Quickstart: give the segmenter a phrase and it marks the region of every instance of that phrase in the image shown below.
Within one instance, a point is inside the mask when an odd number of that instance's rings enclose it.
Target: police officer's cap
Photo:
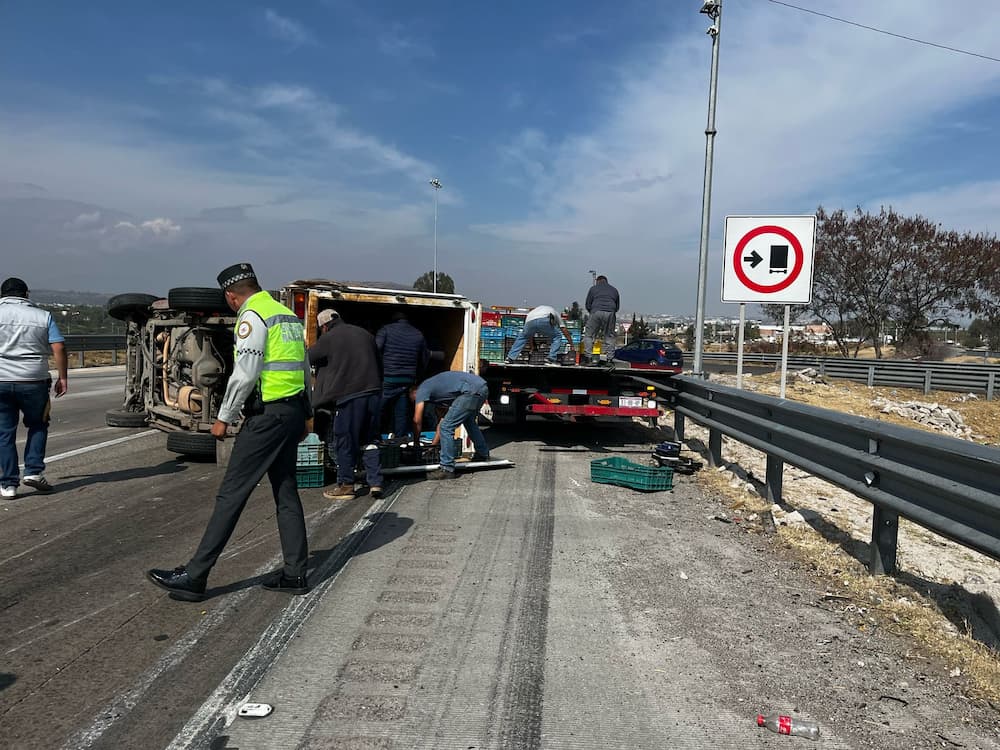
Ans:
[[[256,283],[257,278],[253,269],[249,263],[238,263],[224,269],[217,277],[220,287],[224,290],[239,282],[251,280]]]

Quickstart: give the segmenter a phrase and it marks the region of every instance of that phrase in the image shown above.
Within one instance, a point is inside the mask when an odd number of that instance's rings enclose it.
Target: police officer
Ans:
[[[251,493],[266,472],[271,483],[277,511],[277,523],[284,561],[283,569],[270,575],[262,584],[266,589],[295,594],[307,593],[307,541],[303,510],[296,486],[297,443],[306,436],[306,420],[311,416],[310,375],[301,320],[262,289],[249,263],[240,263],[225,269],[217,278],[230,307],[238,313],[235,331],[235,363],[212,433],[219,441],[225,438],[228,427],[238,419],[242,405],[245,418],[235,442],[228,467],[217,494],[215,508],[196,553],[187,564],[171,570],[153,569],[147,572],[151,581],[178,599],[195,602],[204,599],[208,575],[228,541]]]

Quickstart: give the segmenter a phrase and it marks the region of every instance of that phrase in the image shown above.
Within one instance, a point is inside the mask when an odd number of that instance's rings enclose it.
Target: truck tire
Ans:
[[[124,293],[112,297],[108,300],[107,307],[108,315],[116,320],[125,321],[132,319],[138,319],[145,320],[149,318],[149,306],[159,298],[153,295],[141,293]]]
[[[113,427],[123,427],[128,428],[145,427],[147,423],[147,416],[146,412],[135,412],[123,410],[110,410],[106,412],[106,425]]]
[[[170,432],[167,436],[167,449],[172,452],[194,457],[209,458],[215,459],[217,438],[208,433]]]
[[[229,313],[230,309],[226,301],[223,290],[216,288],[182,287],[168,290],[168,302],[170,309],[183,312],[200,312],[204,313],[217,312]]]

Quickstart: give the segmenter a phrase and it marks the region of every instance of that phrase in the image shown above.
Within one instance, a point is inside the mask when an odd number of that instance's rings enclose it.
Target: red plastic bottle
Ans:
[[[757,716],[757,722],[758,726],[764,727],[776,733],[802,737],[818,741],[820,732],[818,725],[810,721],[796,718],[786,715],[770,714]]]

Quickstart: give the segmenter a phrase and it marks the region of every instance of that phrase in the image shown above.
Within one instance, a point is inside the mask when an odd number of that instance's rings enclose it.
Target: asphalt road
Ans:
[[[46,497],[28,493],[0,506],[5,521],[0,528],[0,746],[15,748],[337,748],[349,750],[437,748],[775,748],[802,741],[771,735],[753,724],[757,711],[789,710],[820,721],[823,747],[898,750],[936,747],[999,748],[1000,717],[991,706],[964,698],[959,681],[884,624],[823,598],[829,584],[793,558],[749,518],[735,524],[721,499],[705,495],[692,477],[677,477],[673,492],[648,494],[589,482],[589,460],[610,453],[638,458],[658,436],[643,428],[534,425],[524,433],[487,431],[495,457],[514,459],[517,468],[472,474],[451,482],[406,482],[378,504],[366,497],[333,506],[316,490],[303,490],[314,555],[314,593],[293,599],[258,588],[258,575],[277,566],[278,547],[269,488],[258,488],[209,584],[211,599],[198,605],[175,602],[143,579],[146,568],[174,566],[186,560],[202,532],[220,475],[215,465],[182,460],[165,451],[163,435],[103,427],[103,412],[119,403],[111,380],[95,374],[73,377],[74,393],[56,404],[49,475],[60,491]],[[273,716],[255,721],[235,718],[235,707],[248,698],[274,704]]]
[[[29,490],[0,506],[0,655],[0,746],[10,748],[164,748],[274,617],[289,603],[286,597],[259,589],[259,575],[278,567],[278,547],[270,489],[265,485],[254,494],[227,550],[209,582],[211,599],[195,606],[175,602],[143,578],[149,567],[172,567],[187,560],[196,545],[211,509],[220,473],[214,464],[190,462],[166,451],[164,435],[156,431],[104,427],[104,412],[121,404],[122,373],[72,371],[69,394],[54,402],[46,474],[58,490],[48,496]],[[319,561],[367,509],[365,497],[347,505],[331,506],[316,489],[303,491],[314,559]]]

